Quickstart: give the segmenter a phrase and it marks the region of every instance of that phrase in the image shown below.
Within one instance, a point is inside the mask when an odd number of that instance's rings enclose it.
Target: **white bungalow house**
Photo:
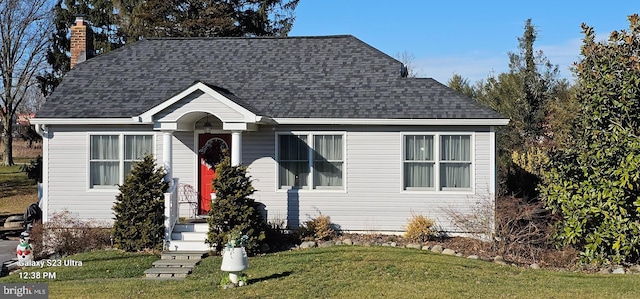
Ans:
[[[74,26],[73,63],[77,63],[31,122],[44,137],[44,174],[42,206],[45,222],[55,212],[69,210],[79,218],[112,221],[114,198],[132,163],[150,152],[168,169],[167,179],[174,185],[166,196],[167,238],[175,250],[199,248],[182,244],[187,239],[204,246],[203,237],[171,232],[178,217],[192,217],[207,214],[211,200],[211,179],[215,175],[198,151],[208,144],[213,153],[221,148],[230,148],[232,164],[247,166],[255,188],[255,199],[264,205],[268,221],[282,221],[292,229],[321,212],[346,231],[401,233],[412,214],[422,214],[432,218],[445,230],[458,234],[444,210],[470,213],[478,201],[493,201],[496,187],[495,127],[509,123],[501,115],[429,78],[406,78],[406,69],[400,62],[352,36],[146,39],[85,61],[84,35],[74,35],[86,29],[80,18]],[[190,206],[179,187],[196,190],[196,201]],[[183,231],[197,229],[180,227]]]

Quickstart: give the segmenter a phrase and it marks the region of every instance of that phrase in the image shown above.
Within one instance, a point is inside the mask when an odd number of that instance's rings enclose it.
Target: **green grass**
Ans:
[[[26,174],[20,170],[20,165],[8,166],[4,166],[0,165],[0,216],[8,214],[20,213],[24,213],[27,207],[32,203],[37,201],[37,184],[27,178]],[[28,147],[28,143],[18,139],[14,139],[13,144],[13,153],[14,163],[19,164],[24,164],[28,163],[39,155],[42,155],[42,143],[37,143],[32,147]],[[4,151],[3,147],[0,144],[0,157]]]
[[[24,213],[29,204],[37,201],[37,184],[33,181],[28,179],[25,173],[21,171],[19,165],[15,165],[13,166],[0,166],[0,215],[16,213]]]
[[[277,298],[512,298],[638,298],[637,286],[640,281],[640,275],[604,275],[524,269],[511,266],[502,266],[492,263],[436,254],[424,251],[386,247],[335,246],[336,247],[285,252],[250,258],[250,269],[244,272],[249,276],[249,286],[225,290],[218,286],[224,272],[219,270],[221,258],[217,256],[206,258],[185,281],[150,281],[142,278],[144,269],[150,267],[155,255],[126,254],[115,251],[103,251],[73,256],[72,260],[83,260],[83,267],[62,267],[26,270],[44,272],[56,271],[57,280],[48,280],[51,298]],[[0,280],[0,282],[19,282],[19,277],[14,274]]]

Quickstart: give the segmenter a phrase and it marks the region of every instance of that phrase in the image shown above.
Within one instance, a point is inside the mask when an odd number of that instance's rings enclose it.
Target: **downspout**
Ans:
[[[39,197],[38,199],[39,205],[42,211],[42,219],[43,223],[48,222],[48,184],[48,145],[49,131],[48,127],[44,124],[35,124],[35,132],[43,138],[42,143],[43,156],[42,157],[42,176],[43,174],[42,182],[38,184]]]

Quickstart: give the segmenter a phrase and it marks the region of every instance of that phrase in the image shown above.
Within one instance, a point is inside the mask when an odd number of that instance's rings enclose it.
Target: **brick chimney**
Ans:
[[[71,55],[70,64],[70,68],[73,69],[77,63],[81,63],[94,56],[93,55],[93,41],[91,28],[83,15],[78,15],[73,26],[71,28],[71,42],[70,49]]]

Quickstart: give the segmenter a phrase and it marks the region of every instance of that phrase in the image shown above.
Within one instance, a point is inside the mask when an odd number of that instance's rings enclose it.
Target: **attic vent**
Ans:
[[[408,72],[408,67],[404,64],[402,64],[401,67],[400,76],[404,78],[407,77],[408,77],[409,71]]]

